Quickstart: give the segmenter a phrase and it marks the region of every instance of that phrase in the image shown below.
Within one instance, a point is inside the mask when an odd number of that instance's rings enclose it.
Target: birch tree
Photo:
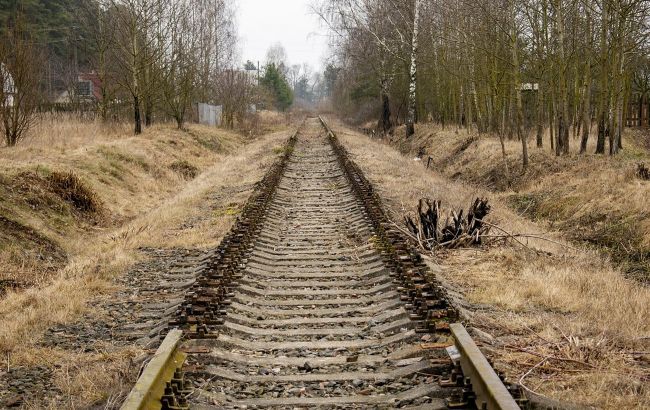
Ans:
[[[417,83],[417,65],[418,45],[419,23],[420,10],[422,2],[422,0],[415,0],[414,8],[413,27],[412,31],[410,67],[409,99],[408,110],[408,114],[406,126],[406,136],[409,137],[415,133],[414,125],[416,121],[416,117],[417,103],[416,99]]]
[[[635,64],[647,49],[650,15],[648,0],[430,0],[321,0],[320,15],[330,28],[335,58],[341,70],[334,95],[343,114],[366,122],[373,115],[379,116],[378,129],[382,133],[397,125],[405,125],[407,135],[412,135],[414,122],[420,117],[439,122],[444,127],[452,124],[469,131],[475,127],[481,133],[486,132],[521,141],[522,170],[529,163],[527,138],[534,132],[538,149],[550,149],[559,156],[572,154],[571,134],[580,139],[579,150],[586,153],[592,129],[596,134],[596,152],[603,155],[607,141],[613,155],[623,147],[622,138]],[[550,144],[545,147],[545,134]]]

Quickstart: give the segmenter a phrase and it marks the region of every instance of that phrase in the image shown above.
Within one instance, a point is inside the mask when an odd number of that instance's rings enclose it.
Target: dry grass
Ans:
[[[637,130],[627,130],[624,140],[625,149],[616,157],[594,155],[595,137],[590,139],[587,155],[578,155],[579,140],[572,140],[571,156],[557,158],[548,147],[548,135],[544,141],[546,147],[542,149],[530,146],[531,164],[526,173],[522,175],[521,160],[521,146],[518,141],[506,140],[505,145],[509,172],[506,171],[499,141],[495,136],[482,135],[453,128],[442,129],[434,124],[418,125],[416,136],[411,140],[405,141],[403,129],[396,132],[391,143],[410,156],[422,150],[433,159],[433,168],[448,177],[464,180],[497,193],[519,212],[535,220],[549,221],[553,229],[557,228],[570,234],[571,239],[592,245],[610,255],[628,276],[643,281],[650,281],[650,214],[647,205],[650,201],[650,183],[636,176],[638,163],[650,160],[650,133]]]
[[[109,346],[93,346],[96,351],[85,353],[39,347],[39,340],[45,330],[54,325],[72,323],[84,315],[92,315],[93,311],[90,301],[108,297],[116,290],[114,280],[142,258],[141,247],[160,247],[208,248],[216,245],[232,224],[237,215],[230,213],[220,214],[213,209],[241,205],[247,198],[254,183],[261,178],[266,168],[276,157],[272,149],[288,137],[288,132],[278,132],[247,142],[238,134],[191,125],[189,132],[182,132],[160,125],[138,137],[117,134],[113,137],[103,136],[100,141],[72,138],[80,143],[68,150],[42,146],[37,149],[26,145],[15,150],[0,150],[0,156],[10,159],[1,166],[15,175],[39,162],[41,171],[46,166],[48,175],[59,170],[72,170],[104,205],[107,220],[101,227],[86,223],[73,216],[62,217],[67,226],[60,227],[51,221],[52,211],[27,207],[20,199],[20,191],[11,191],[13,195],[0,200],[0,213],[10,209],[12,218],[22,221],[32,230],[63,247],[70,260],[30,281],[31,287],[8,291],[0,300],[0,357],[8,357],[10,366],[28,366],[38,363],[54,370],[56,384],[64,394],[51,403],[25,403],[30,408],[86,408],[96,402],[106,403],[118,399],[124,390],[120,384],[136,370],[130,360],[140,351]],[[190,182],[169,167],[179,161],[186,161],[197,168],[197,175]],[[25,266],[24,273],[27,277],[30,268],[40,268],[35,262],[33,266]],[[6,249],[0,248],[0,259],[7,254]]]
[[[236,133],[191,124],[187,132],[177,130],[164,124],[147,129],[141,136],[134,136],[123,126],[70,119],[63,121],[46,117],[35,128],[30,139],[23,141],[17,148],[0,148],[0,215],[19,225],[35,229],[42,238],[56,244],[66,252],[73,255],[79,252],[79,244],[84,244],[98,234],[112,229],[150,210],[163,200],[176,192],[192,177],[213,165],[215,161],[237,149],[248,139]],[[12,279],[27,284],[41,282],[51,271],[38,269],[50,255],[3,251],[0,243],[0,261],[7,262],[8,269],[0,273],[0,279]],[[49,131],[38,138],[39,130]],[[14,242],[14,248],[21,249],[21,244]]]
[[[505,370],[510,379],[516,381],[528,373],[522,383],[532,390],[554,398],[609,409],[650,408],[650,371],[648,366],[650,345],[650,289],[625,278],[595,253],[587,250],[573,251],[566,247],[542,240],[530,239],[525,250],[522,246],[492,247],[479,250],[455,250],[442,255],[432,266],[451,288],[464,296],[459,302],[465,307],[472,325],[493,336],[483,340],[483,349],[494,357],[499,368]],[[559,235],[509,210],[505,199],[466,183],[452,181],[435,172],[427,171],[422,163],[403,156],[389,146],[344,129],[339,123],[339,136],[368,176],[375,184],[396,220],[407,210],[412,210],[420,197],[436,198],[453,207],[465,206],[476,196],[489,196],[494,209],[491,220],[510,232],[532,233],[563,242]]]

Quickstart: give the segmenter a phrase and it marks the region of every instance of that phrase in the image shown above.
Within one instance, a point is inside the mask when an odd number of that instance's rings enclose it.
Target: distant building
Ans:
[[[538,91],[539,89],[539,84],[537,83],[522,83],[520,87],[520,90],[523,91]]]
[[[77,102],[88,103],[102,102],[101,85],[101,80],[95,71],[87,73],[80,73],[77,77],[77,81],[74,85],[74,89],[62,91],[56,98],[54,102],[62,104]]]
[[[221,105],[217,106],[203,103],[195,103],[194,106],[197,122],[200,124],[211,126],[221,126],[223,109]]]

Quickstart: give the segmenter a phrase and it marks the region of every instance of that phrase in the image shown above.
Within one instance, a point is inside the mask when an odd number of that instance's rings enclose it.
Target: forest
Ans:
[[[416,121],[432,121],[499,135],[501,139],[515,139],[521,142],[523,168],[529,164],[529,136],[537,147],[550,146],[558,156],[568,154],[571,142],[570,133],[579,138],[580,152],[586,152],[590,138],[596,138],[595,153],[616,155],[624,145],[622,136],[632,107],[642,107],[650,92],[650,3],[643,0],[496,0],[480,1],[328,0],[321,3],[318,12],[333,34],[332,45],[338,70],[334,100],[342,115],[359,123],[374,118],[381,133],[391,133],[396,124],[406,124],[406,135],[411,135]]]
[[[197,102],[223,106],[222,119],[224,125],[230,128],[250,122],[247,116],[253,106],[284,111],[294,102],[294,94],[302,105],[314,104],[315,100],[323,97],[325,82],[323,75],[306,64],[290,64],[283,46],[279,44],[271,45],[263,70],[250,61],[241,65],[241,45],[236,26],[236,3],[229,0],[176,1],[168,0],[58,0],[54,1],[20,0],[0,1],[0,32],[2,39],[0,50],[2,94],[0,100],[10,102],[1,111],[5,144],[15,146],[37,119],[35,114],[51,111],[82,112],[105,121],[131,119],[136,135],[155,121],[176,123],[181,129],[192,115],[193,106]]]

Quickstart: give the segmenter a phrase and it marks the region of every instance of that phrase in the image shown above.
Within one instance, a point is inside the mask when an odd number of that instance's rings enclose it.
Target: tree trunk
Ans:
[[[153,125],[153,104],[150,96],[148,96],[145,101],[145,126],[148,127],[152,125]]]
[[[510,0],[510,9],[512,21],[511,40],[512,64],[512,78],[515,95],[516,113],[515,112],[516,118],[515,123],[517,136],[520,140],[522,145],[522,161],[523,171],[525,172],[529,163],[527,140],[527,136],[522,132],[523,122],[523,107],[521,93],[520,68],[519,66],[518,39],[518,32],[516,26],[516,17],[515,13],[514,0]]]
[[[415,0],[415,5],[413,26],[410,68],[409,100],[408,105],[408,111],[406,125],[406,136],[407,138],[413,135],[415,131],[414,125],[416,121],[416,104],[417,68],[418,33],[419,31],[419,19],[421,0]]]
[[[600,59],[600,89],[598,113],[598,130],[596,154],[605,154],[605,140],[607,132],[607,124],[608,120],[607,111],[608,87],[608,62],[606,45],[607,39],[608,11],[608,7],[606,3],[603,2],[601,24],[600,47],[601,54]]]
[[[391,132],[393,126],[391,120],[390,100],[389,96],[388,83],[388,79],[382,79],[381,84],[381,94],[382,110],[378,128],[382,131],[384,135]]]
[[[590,130],[591,124],[591,71],[590,62],[587,62],[585,67],[584,84],[584,97],[582,119],[582,135],[580,149],[580,154],[584,154],[586,152]]]
[[[132,65],[131,69],[132,79],[132,93],[134,100],[134,123],[135,121],[134,130],[135,134],[137,135],[142,133],[142,122],[140,108],[140,86],[138,76],[138,58],[139,54],[138,45],[138,36],[135,29],[137,23],[133,22],[132,31],[133,38],[132,39]]]
[[[134,97],[134,112],[135,130],[135,134],[137,135],[142,133],[142,123],[139,98],[136,94]]]
[[[536,142],[536,146],[539,148],[543,148],[544,114],[544,104],[542,90],[541,91],[541,84],[537,94],[537,119]]]
[[[461,83],[460,90],[459,106],[458,117],[458,129],[462,128],[465,124],[465,103],[464,88],[462,84]]]
[[[615,131],[614,142],[612,152],[613,155],[617,154],[622,147],[623,116],[624,108],[624,60],[623,45],[619,44],[620,62],[618,72],[618,83],[619,81],[616,105],[616,119],[617,123]]]
[[[553,102],[554,98],[554,95],[553,98],[551,98],[549,114],[549,133],[550,145],[551,151],[555,150],[555,125],[554,121],[555,115],[555,107]]]
[[[558,39],[559,79],[560,106],[558,112],[558,127],[556,149],[556,155],[569,154],[569,128],[570,120],[568,102],[568,91],[566,75],[566,66],[564,44],[565,40],[564,23],[564,11],[563,0],[557,0],[556,5],[556,26]]]

